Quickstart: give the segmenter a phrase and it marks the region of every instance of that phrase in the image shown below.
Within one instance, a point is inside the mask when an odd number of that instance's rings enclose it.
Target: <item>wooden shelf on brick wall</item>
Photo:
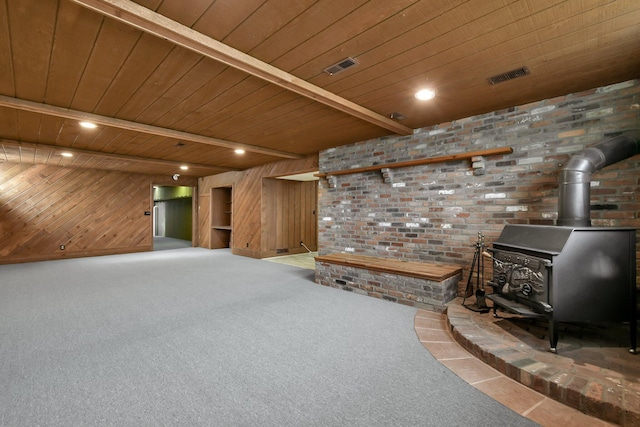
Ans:
[[[409,167],[460,160],[470,160],[475,157],[482,157],[487,156],[509,154],[514,151],[511,147],[496,148],[460,153],[442,156],[398,162],[394,163],[382,164],[356,168],[321,173],[316,175],[321,178],[325,178],[329,176],[345,175],[373,171],[381,171],[384,169],[393,169],[405,167]]]

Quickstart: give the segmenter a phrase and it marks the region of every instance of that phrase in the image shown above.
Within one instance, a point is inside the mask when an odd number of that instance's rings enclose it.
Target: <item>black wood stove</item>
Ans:
[[[591,227],[590,210],[590,175],[597,170],[640,153],[640,131],[635,130],[622,133],[573,155],[561,171],[559,182],[558,226],[507,225],[487,255],[493,258],[493,276],[489,283],[494,292],[486,297],[494,302],[494,316],[498,306],[524,316],[547,316],[549,321],[551,351],[556,352],[558,338],[556,322],[630,322],[631,353],[636,353],[637,318],[636,295],[636,228]]]
[[[494,291],[485,297],[494,302],[494,316],[498,305],[521,316],[534,317],[547,317],[549,321],[549,338],[551,351],[556,352],[558,339],[556,322],[630,322],[631,351],[636,352],[637,315],[636,310],[636,230],[629,228],[606,228],[520,225],[507,225],[498,239],[489,250],[493,260],[493,277],[488,283]]]

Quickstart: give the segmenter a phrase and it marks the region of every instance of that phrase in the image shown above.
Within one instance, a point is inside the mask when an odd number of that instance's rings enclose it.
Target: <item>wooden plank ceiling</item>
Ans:
[[[240,170],[279,160],[312,155],[324,149],[386,135],[408,134],[417,128],[640,77],[640,1],[620,0],[559,1],[551,0],[136,0],[0,0],[0,161],[51,164],[157,174],[211,175],[229,170]],[[531,74],[491,86],[488,77],[526,66]],[[351,56],[357,65],[331,76],[322,70]],[[427,102],[415,100],[413,93],[423,86],[437,90],[436,98]],[[98,123],[97,129],[87,130],[77,125],[80,119]],[[75,157],[62,158],[62,151],[71,151]],[[401,113],[403,120],[391,119],[392,113]],[[246,153],[238,156],[233,148],[244,148]],[[191,169],[180,172],[179,165],[187,165]]]

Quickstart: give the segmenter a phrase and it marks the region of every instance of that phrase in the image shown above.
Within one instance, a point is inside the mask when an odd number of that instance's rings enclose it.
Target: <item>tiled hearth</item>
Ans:
[[[601,426],[618,425],[629,426],[640,425],[640,356],[630,354],[624,341],[624,331],[616,329],[614,337],[600,336],[592,331],[569,325],[562,329],[557,355],[548,352],[548,340],[544,335],[544,325],[519,319],[495,318],[489,313],[476,313],[463,307],[459,298],[448,305],[447,313],[441,315],[421,309],[415,317],[415,330],[424,347],[446,366],[475,387],[512,409],[544,426]]]

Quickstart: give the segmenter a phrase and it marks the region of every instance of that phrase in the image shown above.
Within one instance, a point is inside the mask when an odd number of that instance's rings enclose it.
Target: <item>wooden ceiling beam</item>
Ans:
[[[412,129],[399,123],[391,118],[384,116],[330,92],[218,41],[129,0],[71,0],[85,7],[151,34],[242,71],[303,96],[400,135],[409,135],[413,133]]]
[[[281,158],[298,159],[305,158],[302,155],[224,140],[145,124],[123,120],[80,111],[39,103],[11,97],[0,95],[0,107],[5,107],[42,114],[80,121],[88,121],[99,125],[170,138],[232,149],[243,149],[248,152],[259,153]]]
[[[0,145],[5,145],[15,147],[23,147],[33,149],[49,150],[59,152],[67,152],[79,155],[81,154],[101,158],[138,162],[177,167],[184,165],[188,165],[191,169],[200,168],[222,172],[235,171],[239,171],[239,169],[192,163],[193,162],[178,162],[176,161],[126,155],[88,150],[84,149],[70,148],[46,144],[24,142],[4,139],[0,139]],[[185,175],[189,174],[187,171]]]

